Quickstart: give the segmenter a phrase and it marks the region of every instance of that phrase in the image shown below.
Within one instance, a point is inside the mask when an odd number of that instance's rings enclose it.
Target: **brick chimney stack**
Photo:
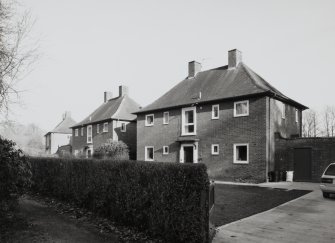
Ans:
[[[229,69],[236,68],[241,61],[242,63],[242,52],[238,51],[240,50],[234,49],[229,51],[228,52],[228,67]]]
[[[108,91],[105,91],[104,94],[104,103],[105,103],[112,98],[112,92]]]
[[[197,73],[201,71],[201,63],[194,61],[192,61],[188,63],[188,78],[193,78],[195,77]]]
[[[128,87],[123,85],[120,85],[119,88],[119,97],[121,97],[125,95],[128,95],[129,91]]]
[[[65,111],[62,118],[63,118],[64,121],[67,117],[71,117],[71,112],[69,111]]]

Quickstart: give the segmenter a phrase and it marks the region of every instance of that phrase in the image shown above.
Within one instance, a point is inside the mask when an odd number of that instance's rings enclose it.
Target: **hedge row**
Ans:
[[[189,164],[121,161],[42,158],[31,158],[33,181],[32,189],[45,195],[56,197],[60,199],[73,202],[82,207],[87,208],[104,216],[112,219],[116,222],[123,225],[134,226],[149,233],[153,236],[157,236],[164,239],[168,242],[206,242],[208,238],[208,198],[209,182],[205,164]]]

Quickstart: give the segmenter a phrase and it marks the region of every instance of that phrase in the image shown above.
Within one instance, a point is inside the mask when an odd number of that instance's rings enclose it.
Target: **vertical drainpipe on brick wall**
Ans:
[[[271,145],[270,143],[271,139],[270,137],[271,133],[271,98],[269,97],[267,97],[268,103],[268,121],[267,138],[267,151],[266,166],[266,172],[265,170],[266,176],[266,182],[269,182],[268,178],[269,166],[270,161]]]

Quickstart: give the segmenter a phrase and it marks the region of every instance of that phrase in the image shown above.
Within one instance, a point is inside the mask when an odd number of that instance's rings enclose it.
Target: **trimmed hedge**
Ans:
[[[168,163],[125,161],[67,159],[47,158],[31,158],[33,190],[49,196],[53,196],[66,201],[74,202],[79,206],[87,208],[104,216],[111,218],[116,222],[123,225],[134,226],[149,233],[153,236],[162,238],[169,242],[208,242],[208,232],[209,220],[208,203],[209,181],[205,164],[190,164]]]

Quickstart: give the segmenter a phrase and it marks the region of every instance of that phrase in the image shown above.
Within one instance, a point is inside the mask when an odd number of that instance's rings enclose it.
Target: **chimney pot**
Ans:
[[[192,61],[188,63],[188,78],[192,78],[196,76],[197,73],[201,71],[201,63],[194,61]]]
[[[228,52],[228,68],[230,69],[232,68],[236,68],[241,61],[242,63],[242,52],[238,51],[240,50],[234,49],[229,51]]]
[[[110,99],[112,98],[112,92],[108,91],[105,91],[104,94],[104,103],[105,103]]]
[[[64,121],[67,117],[71,117],[71,112],[69,111],[65,111],[63,115],[63,119]]]
[[[119,97],[121,97],[125,95],[128,95],[129,91],[128,87],[123,85],[120,85],[119,88]]]

